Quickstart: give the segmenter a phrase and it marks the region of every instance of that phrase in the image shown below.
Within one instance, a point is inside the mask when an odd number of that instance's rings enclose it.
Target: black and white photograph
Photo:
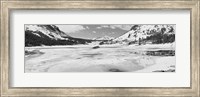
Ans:
[[[24,63],[25,63],[24,70],[25,73],[45,73],[52,72],[56,73],[65,72],[65,73],[70,72],[133,72],[137,73],[166,72],[176,72],[175,42],[176,24],[24,24],[25,38]]]

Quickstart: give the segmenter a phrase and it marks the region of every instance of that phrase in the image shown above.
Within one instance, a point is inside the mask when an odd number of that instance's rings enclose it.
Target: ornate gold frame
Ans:
[[[1,75],[0,73],[1,79],[1,92],[0,96],[4,97],[13,96],[20,96],[18,97],[25,96],[63,96],[138,96],[170,96],[168,97],[175,96],[192,96],[196,97],[200,96],[200,66],[200,52],[199,26],[200,20],[199,22],[200,16],[199,17],[200,9],[200,5],[199,7],[200,1],[198,0],[173,0],[175,1],[167,0],[140,0],[142,1],[136,0],[96,0],[2,0],[1,3],[1,66]],[[9,87],[9,65],[10,61],[9,56],[10,58],[9,51],[9,14],[12,9],[36,9],[38,10],[43,9],[48,10],[53,9],[57,9],[61,10],[66,9],[92,9],[96,10],[101,9],[129,9],[127,10],[136,9],[136,10],[143,9],[147,9],[151,10],[158,9],[181,9],[179,10],[185,9],[189,9],[191,12],[191,88],[167,88],[163,87],[159,88],[124,88],[126,87],[112,88],[110,87],[104,88],[58,88],[17,88]]]

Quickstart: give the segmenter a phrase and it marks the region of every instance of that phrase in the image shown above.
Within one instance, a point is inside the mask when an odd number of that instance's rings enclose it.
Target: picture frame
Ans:
[[[200,45],[199,40],[199,26],[200,20],[199,22],[200,17],[199,15],[200,11],[199,0],[176,0],[172,1],[164,0],[144,0],[140,1],[134,0],[122,0],[124,1],[116,0],[85,0],[81,1],[77,0],[73,1],[74,0],[46,0],[42,1],[34,0],[1,0],[1,75],[1,97],[17,96],[21,96],[20,97],[24,96],[28,97],[29,96],[137,96],[135,97],[142,96],[183,96],[200,97],[200,79],[199,74],[200,64],[199,49]],[[190,40],[191,44],[190,46],[191,50],[190,52],[191,54],[190,58],[191,62],[190,66],[191,78],[191,87],[180,87],[176,88],[172,87],[10,87],[10,62],[10,57],[13,55],[10,55],[10,18],[9,20],[11,10],[24,10],[22,9],[33,10],[66,10],[71,9],[86,10],[90,9],[95,10],[103,9],[106,10],[110,9],[114,10],[118,9],[125,10],[140,10],[144,9],[149,10],[153,10],[157,9],[161,10],[165,9],[172,10],[176,9],[181,10],[186,9],[190,10],[191,33],[190,31],[191,36]]]

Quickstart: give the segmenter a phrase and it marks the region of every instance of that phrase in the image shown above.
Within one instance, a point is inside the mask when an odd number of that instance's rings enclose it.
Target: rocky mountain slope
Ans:
[[[53,25],[25,25],[25,46],[33,46],[50,45],[48,46],[53,45],[66,45],[81,44],[90,43],[91,41],[91,40],[76,38],[74,38],[68,35],[59,29],[57,26]]]
[[[128,32],[113,40],[113,42],[136,42],[141,40],[146,41],[151,41],[153,43],[163,43],[174,42],[175,40],[175,25],[134,25]]]

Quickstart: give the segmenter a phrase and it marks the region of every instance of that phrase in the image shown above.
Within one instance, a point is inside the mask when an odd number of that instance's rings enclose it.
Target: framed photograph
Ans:
[[[137,0],[110,0],[106,1],[102,0],[86,0],[82,1],[78,0],[49,0],[45,1],[31,0],[12,0],[14,1],[1,0],[1,70],[1,91],[0,96],[4,97],[13,96],[27,97],[32,96],[137,96],[183,96],[200,97],[200,81],[199,74],[200,64],[199,50],[200,44],[199,35],[200,11],[199,0],[190,0],[192,1],[178,0],[171,1],[165,0],[145,0],[141,1]]]

